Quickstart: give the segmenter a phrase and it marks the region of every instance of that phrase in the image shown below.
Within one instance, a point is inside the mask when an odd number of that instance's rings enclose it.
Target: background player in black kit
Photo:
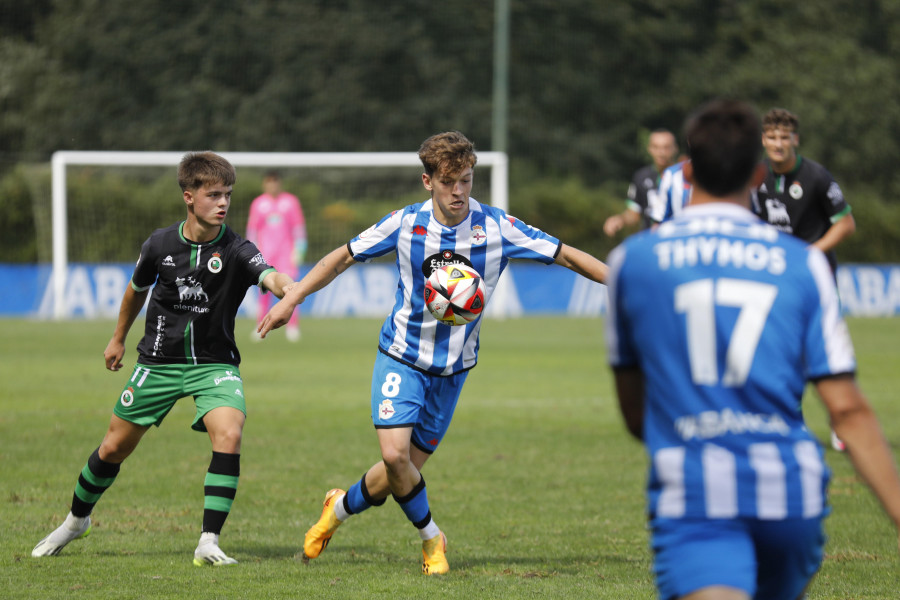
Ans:
[[[666,129],[657,129],[649,133],[647,151],[653,162],[637,170],[634,174],[627,193],[626,209],[620,213],[608,217],[604,223],[603,229],[605,234],[611,237],[625,227],[633,227],[640,223],[643,230],[655,223],[651,217],[662,173],[677,161],[678,146],[674,134]]]
[[[126,336],[150,293],[144,336],[138,346],[139,359],[116,404],[103,442],[90,456],[77,481],[70,511],[63,524],[38,543],[31,553],[36,557],[57,555],[68,542],[87,535],[91,527],[90,513],[105,490],[114,482],[121,464],[134,450],[151,425],[159,425],[178,399],[193,395],[197,412],[191,428],[208,433],[212,446],[212,458],[204,482],[204,515],[200,540],[194,554],[194,564],[221,566],[238,562],[221,551],[217,541],[237,490],[242,432],[246,414],[243,388],[239,370],[240,356],[234,338],[235,316],[248,288],[256,284],[282,298],[291,278],[269,266],[254,244],[238,236],[225,225],[236,171],[227,160],[211,152],[185,154],[178,168],[178,180],[187,210],[186,221],[153,232],[144,243],[129,287],[125,290],[115,331],[103,354],[107,369],[117,372],[122,366]]]
[[[799,120],[793,113],[781,108],[773,108],[764,115],[762,142],[767,158],[768,168],[765,180],[757,191],[760,216],[774,226],[803,240],[824,252],[835,275],[837,267],[835,247],[855,232],[856,227],[850,206],[846,203],[840,186],[822,165],[797,154],[796,149],[799,143]],[[831,446],[840,452],[845,449],[843,442],[831,431]]]
[[[767,156],[768,170],[765,181],[757,191],[762,218],[771,224],[817,247],[825,253],[834,273],[837,265],[834,248],[855,232],[855,221],[839,185],[822,165],[796,153],[799,142],[799,119],[786,109],[773,108],[763,117],[763,133],[762,142]]]

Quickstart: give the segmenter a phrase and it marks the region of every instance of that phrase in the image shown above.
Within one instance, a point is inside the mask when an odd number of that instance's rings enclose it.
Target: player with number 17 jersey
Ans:
[[[819,444],[804,424],[801,400],[807,381],[855,371],[855,360],[849,335],[843,322],[830,269],[822,253],[760,221],[746,209],[724,204],[690,206],[655,231],[634,235],[611,254],[609,286],[611,313],[606,324],[610,364],[615,368],[639,367],[645,375],[644,439],[651,459],[648,492],[650,518],[733,518],[782,519],[819,517],[825,514],[825,490],[829,476]],[[660,338],[669,337],[667,344],[638,344],[635,340]],[[684,350],[674,354],[664,350],[674,346]],[[791,368],[804,363],[805,371]],[[678,319],[666,319],[674,311]]]
[[[447,264],[464,264],[473,268],[482,276],[485,286],[485,303],[489,301],[510,259],[531,259],[548,264],[552,264],[561,247],[558,239],[517,219],[494,207],[483,205],[470,197],[468,216],[458,225],[450,227],[441,224],[433,215],[432,200],[408,206],[387,216],[349,242],[348,247],[355,260],[364,262],[395,251],[399,278],[393,310],[384,323],[380,333],[379,348],[381,352],[416,369],[440,376],[453,375],[476,365],[481,318],[463,327],[451,327],[439,322],[431,316],[425,306],[424,291],[426,280],[432,271]]]

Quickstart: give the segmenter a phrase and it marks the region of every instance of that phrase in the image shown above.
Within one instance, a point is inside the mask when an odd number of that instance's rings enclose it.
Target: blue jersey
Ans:
[[[834,281],[824,254],[777,230],[737,205],[720,203],[691,206],[656,230],[634,235],[609,255],[610,312],[606,324],[609,361],[614,368],[639,367],[645,382],[644,440],[649,454],[648,509],[652,517],[730,518],[745,517],[764,519],[810,518],[824,514],[828,473],[819,444],[804,424],[800,401],[807,381],[856,371],[852,344],[840,312]]]
[[[651,216],[657,223],[669,220],[680,213],[690,200],[691,186],[689,182],[685,181],[683,172],[684,160],[666,169],[661,176],[658,192],[655,199],[655,204],[651,212]]]
[[[511,259],[531,259],[548,264],[553,263],[561,245],[559,240],[508,215],[499,209],[481,204],[469,198],[469,216],[455,227],[444,226],[433,217],[432,200],[408,206],[387,216],[348,243],[349,250],[357,261],[364,262],[395,251],[399,278],[394,307],[381,329],[379,349],[393,358],[420,370],[436,375],[447,376],[472,368],[477,362],[481,318],[465,326],[451,327],[436,320],[426,308],[424,294],[426,280],[434,270],[448,264],[464,264],[474,268],[482,276],[485,286],[485,303],[489,302],[501,274]]]

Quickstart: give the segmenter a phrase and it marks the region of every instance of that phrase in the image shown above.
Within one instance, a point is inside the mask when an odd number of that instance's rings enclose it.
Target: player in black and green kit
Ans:
[[[786,109],[772,108],[763,118],[763,144],[769,169],[765,180],[758,190],[760,216],[771,224],[817,247],[825,253],[834,273],[837,265],[834,248],[855,232],[855,220],[839,186],[827,169],[818,163],[796,153],[799,142],[799,119]]]
[[[187,209],[187,220],[156,231],[144,242],[131,282],[124,295],[115,331],[104,353],[106,368],[115,372],[121,368],[127,334],[150,294],[144,335],[138,346],[139,359],[115,405],[107,433],[99,447],[91,454],[78,479],[69,513],[64,523],[36,545],[31,555],[36,557],[57,555],[68,542],[87,535],[91,527],[90,515],[99,498],[115,480],[122,462],[131,454],[151,425],[159,425],[178,399],[193,395],[197,411],[191,428],[208,433],[212,444],[212,457],[204,483],[205,498],[202,531],[193,564],[228,565],[237,562],[219,549],[218,538],[236,493],[239,475],[240,448],[246,411],[234,332],[235,316],[249,286],[257,285],[281,298],[293,279],[269,266],[254,244],[241,238],[225,225],[236,171],[227,160],[211,152],[185,154],[178,168],[178,180]]]
[[[773,108],[764,115],[762,123],[763,131],[762,141],[768,166],[766,179],[757,191],[759,216],[774,226],[795,236],[824,252],[835,276],[837,271],[836,246],[855,232],[856,226],[850,207],[845,200],[841,189],[828,170],[818,163],[796,153],[799,142],[799,121],[796,115],[782,108]],[[843,443],[832,430],[830,443],[835,450],[842,451],[846,448]]]

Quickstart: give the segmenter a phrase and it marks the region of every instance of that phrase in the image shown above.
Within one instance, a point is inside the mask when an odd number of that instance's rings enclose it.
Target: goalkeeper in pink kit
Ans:
[[[283,272],[297,278],[307,247],[307,240],[305,219],[300,202],[296,196],[282,190],[280,174],[273,171],[266,174],[263,180],[263,193],[252,201],[249,212],[246,238],[257,246],[270,265]],[[286,329],[286,337],[292,342],[300,339],[299,306],[292,315]],[[271,295],[263,292],[259,297],[257,319],[257,325],[267,313],[271,303]]]

